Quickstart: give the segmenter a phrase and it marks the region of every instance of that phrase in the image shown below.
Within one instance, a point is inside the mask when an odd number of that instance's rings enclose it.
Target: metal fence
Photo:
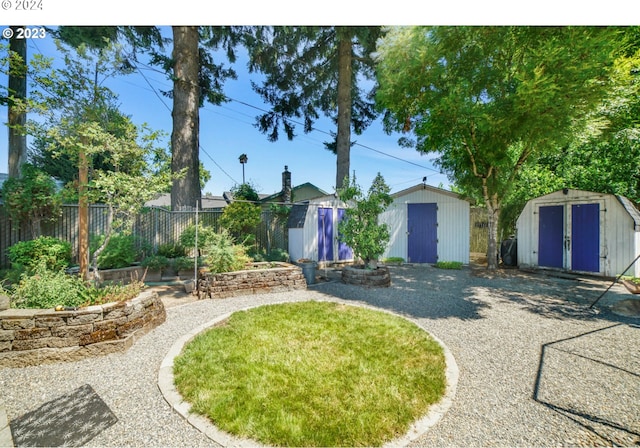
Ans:
[[[178,242],[181,234],[188,227],[196,222],[196,211],[171,211],[158,207],[149,207],[137,216],[132,230],[138,242],[148,244],[155,250],[161,245]],[[269,252],[275,249],[288,250],[288,234],[285,223],[280,222],[270,210],[262,211],[261,220],[255,232],[256,246],[260,251]],[[42,224],[42,234],[71,242],[73,250],[73,260],[77,263],[78,249],[78,204],[62,205],[62,214],[57,220]],[[28,229],[21,228],[11,221],[4,206],[0,205],[0,268],[7,268],[10,264],[6,250],[17,242],[34,238]],[[105,233],[107,225],[107,205],[91,205],[89,209],[89,235],[101,235]],[[202,210],[198,212],[198,222],[202,225],[219,230],[219,221],[222,211]]]

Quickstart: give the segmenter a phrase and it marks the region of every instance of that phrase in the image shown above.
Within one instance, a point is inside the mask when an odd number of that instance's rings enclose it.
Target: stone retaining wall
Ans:
[[[74,311],[62,311],[35,309],[11,309],[0,311],[0,366],[17,367],[47,363],[78,360],[90,356],[97,356],[125,350],[131,346],[137,338],[164,322],[166,318],[166,313],[163,303],[154,291],[143,291],[139,296],[131,300],[87,307]]]
[[[242,295],[276,292],[282,292],[291,290],[306,289],[307,284],[300,267],[288,263],[276,262],[253,263],[253,269],[223,273],[212,274],[204,269],[200,269],[198,282],[199,298],[225,298]],[[267,268],[263,266],[273,265],[275,267]]]
[[[342,279],[345,283],[350,284],[374,287],[389,287],[391,283],[389,268],[385,266],[379,266],[376,270],[347,266],[342,268]]]

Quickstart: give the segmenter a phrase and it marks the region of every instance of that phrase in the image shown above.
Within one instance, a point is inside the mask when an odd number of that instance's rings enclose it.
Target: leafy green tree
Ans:
[[[501,229],[503,235],[514,232],[516,220],[528,200],[565,188],[577,189],[625,196],[635,202],[640,204],[640,27],[624,28],[625,36],[622,54],[615,61],[614,68],[618,72],[617,77],[621,80],[608,101],[593,115],[609,123],[608,127],[598,132],[584,132],[576,134],[574,140],[569,144],[555,151],[525,163],[513,186],[504,199],[501,216]]]
[[[160,133],[133,124],[130,119],[119,112],[116,106],[117,96],[101,83],[101,76],[107,77],[119,72],[119,47],[108,46],[93,54],[85,47],[79,47],[76,54],[61,48],[65,58],[65,67],[55,69],[44,61],[40,61],[40,66],[32,74],[34,86],[25,107],[41,115],[43,121],[27,123],[26,130],[51,146],[55,155],[66,157],[75,164],[85,158],[90,162],[100,157],[106,170],[92,167],[88,185],[77,184],[79,188],[88,189],[88,199],[106,204],[108,208],[108,224],[103,244],[92,254],[94,272],[97,278],[97,259],[108,244],[114,229],[120,229],[124,232],[130,231],[134,218],[146,202],[165,189],[171,180],[167,175],[158,175],[149,162],[156,151]]]
[[[373,88],[366,90],[367,82],[375,79],[373,61],[370,55],[381,32],[380,27],[257,27],[247,40],[250,57],[250,70],[263,72],[266,76],[262,85],[254,84],[254,88],[273,109],[257,118],[257,127],[272,141],[278,140],[280,127],[284,129],[288,139],[294,139],[296,124],[294,120],[302,117],[304,133],[312,132],[314,122],[323,114],[333,120],[337,128],[334,141],[324,144],[337,155],[336,188],[341,187],[350,170],[351,131],[358,135],[377,117],[373,104]]]
[[[1,196],[12,220],[29,229],[32,238],[38,238],[41,234],[41,222],[58,218],[61,212],[61,202],[60,197],[57,193],[55,183],[50,176],[30,164],[23,164],[21,178],[13,177],[8,179],[2,184]]]
[[[355,256],[363,260],[366,266],[372,269],[376,269],[378,257],[383,253],[390,237],[387,224],[379,224],[379,215],[390,205],[393,200],[389,193],[390,189],[386,184],[382,175],[378,173],[366,195],[357,183],[354,175],[349,183],[338,191],[339,199],[351,205],[345,211],[345,219],[340,222],[338,227],[340,240],[352,248]]]
[[[404,138],[402,143],[421,152],[438,154],[437,163],[463,191],[481,196],[488,212],[489,227],[488,268],[497,268],[498,225],[502,203],[525,163],[565,145],[587,125],[597,128],[604,124],[593,120],[593,113],[605,100],[617,81],[613,68],[614,57],[621,47],[622,31],[616,28],[588,27],[399,27],[390,31],[378,47],[379,108],[388,110],[385,119],[386,130],[413,131],[416,140]]]

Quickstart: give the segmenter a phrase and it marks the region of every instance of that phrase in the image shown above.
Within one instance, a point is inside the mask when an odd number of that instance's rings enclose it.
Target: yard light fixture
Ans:
[[[243,185],[245,182],[245,172],[244,165],[247,163],[248,159],[247,155],[243,153],[239,156],[239,160],[242,165]]]

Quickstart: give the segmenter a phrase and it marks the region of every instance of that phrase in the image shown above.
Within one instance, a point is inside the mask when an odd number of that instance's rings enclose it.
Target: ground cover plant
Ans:
[[[194,338],[174,361],[174,374],[176,387],[195,412],[207,416],[222,430],[274,446],[378,446],[406,433],[410,424],[425,414],[430,406],[441,398],[446,388],[445,365],[442,347],[422,330],[404,319],[386,313],[328,302],[305,302],[265,306],[233,314],[228,320]]]
[[[101,287],[86,283],[79,276],[67,274],[64,269],[56,270],[49,269],[43,264],[39,264],[31,273],[23,273],[18,284],[6,289],[11,299],[10,303],[12,308],[45,309],[60,307],[77,307],[101,304],[110,302],[130,300],[138,295],[145,286],[143,282],[135,282],[125,285],[109,285]]]
[[[463,264],[462,262],[452,261],[439,261],[435,263],[435,267],[442,269],[449,269],[458,270],[462,268]]]

